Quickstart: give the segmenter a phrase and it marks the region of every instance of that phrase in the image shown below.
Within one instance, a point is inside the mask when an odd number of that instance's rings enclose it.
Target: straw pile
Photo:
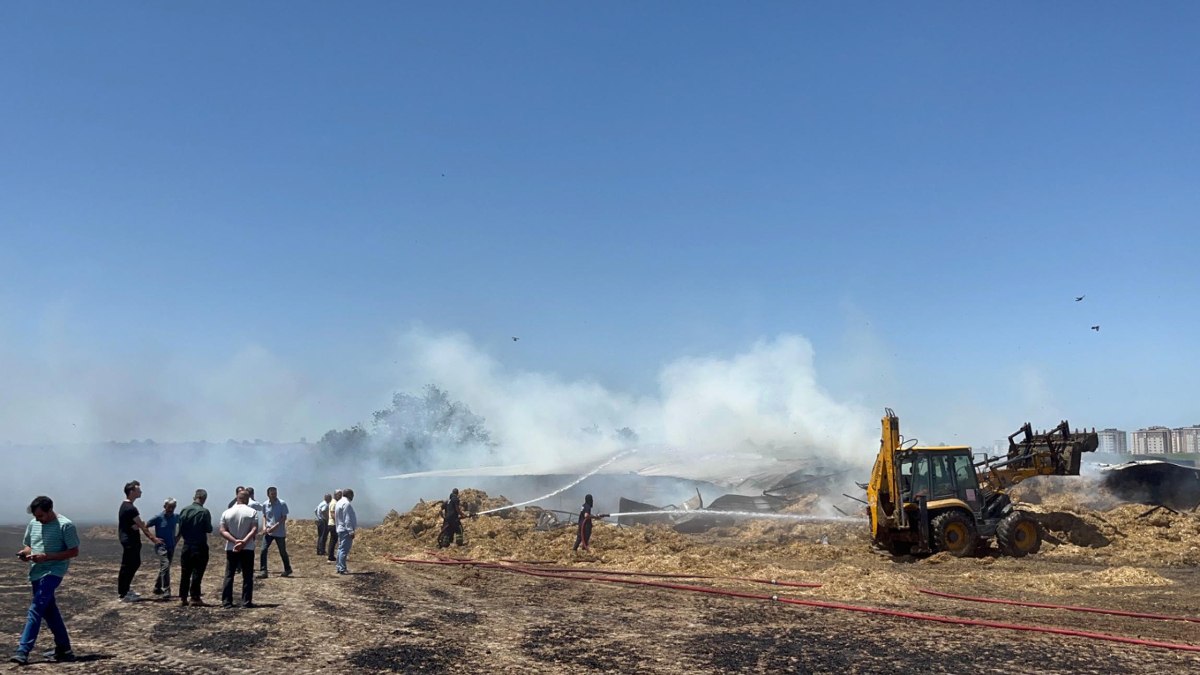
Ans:
[[[1042,506],[1031,507],[1052,538],[1044,549],[1046,555],[1062,558],[1075,558],[1110,565],[1164,566],[1200,566],[1200,513],[1175,513],[1162,509],[1147,516],[1148,506],[1137,504],[1123,504],[1104,511],[1090,511],[1076,506],[1071,510],[1047,510]]]
[[[943,552],[915,562],[871,554],[866,524],[744,519],[699,535],[683,535],[664,525],[618,527],[606,521],[596,521],[590,552],[572,552],[576,527],[536,530],[538,509],[513,509],[465,520],[466,546],[441,550],[444,554],[467,559],[536,561],[588,570],[612,569],[821,582],[821,589],[781,589],[787,595],[848,602],[906,600],[916,595],[916,588],[956,579],[970,585],[1009,586],[1015,592],[1028,590],[1049,596],[1167,585],[1173,583],[1154,568],[1200,564],[1200,516],[1162,511],[1143,517],[1147,506],[1123,505],[1097,512],[1069,501],[1044,500],[1042,504],[1023,506],[1036,513],[1050,535],[1039,555],[1023,559],[987,556],[960,560]],[[441,527],[441,502],[421,502],[406,513],[391,513],[380,526],[360,530],[353,549],[356,556],[425,557],[436,550],[436,539]],[[511,503],[502,497],[493,498],[478,490],[462,490],[464,508],[479,511]],[[1097,566],[1095,571],[1064,572],[1038,564],[1046,559]],[[296,529],[303,543],[312,540],[310,524]],[[792,510],[802,512],[816,507],[816,503],[795,505]],[[735,587],[749,584],[727,580],[713,583]]]
[[[577,529],[573,526],[541,531],[535,529],[537,509],[513,509],[465,520],[466,546],[444,550],[451,556],[485,560],[505,559],[548,562],[585,567],[604,564],[630,570],[676,572],[712,575],[758,575],[776,561],[832,560],[861,553],[866,547],[865,530],[860,524],[800,523],[775,520],[743,520],[732,526],[717,528],[705,535],[683,535],[664,525],[618,527],[604,520],[595,521],[590,552],[572,552]],[[384,556],[420,556],[436,549],[436,539],[441,527],[441,502],[420,502],[408,513],[391,513],[380,526],[361,531],[355,542],[355,552]],[[479,511],[511,503],[503,498],[494,499],[477,490],[464,490],[461,494],[465,507],[469,500]],[[778,570],[780,578],[796,578],[798,572]]]

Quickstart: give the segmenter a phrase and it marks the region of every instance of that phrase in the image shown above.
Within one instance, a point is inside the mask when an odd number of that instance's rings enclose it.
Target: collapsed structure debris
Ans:
[[[1200,469],[1160,460],[1140,460],[1106,467],[1102,483],[1103,487],[1122,500],[1167,508],[1177,511],[1186,511],[1200,508]]]
[[[656,506],[621,497],[619,501],[619,512],[644,514],[617,518],[620,524],[670,524],[675,531],[683,533],[698,533],[716,527],[732,524],[733,518],[714,515],[714,511],[746,513],[779,513],[800,502],[814,496],[826,496],[832,491],[836,477],[846,474],[844,470],[831,472],[821,467],[796,469],[783,475],[765,474],[747,479],[746,484],[767,484],[760,494],[723,494],[706,506],[698,489],[695,496],[678,505]],[[669,513],[646,513],[654,511],[666,511]]]

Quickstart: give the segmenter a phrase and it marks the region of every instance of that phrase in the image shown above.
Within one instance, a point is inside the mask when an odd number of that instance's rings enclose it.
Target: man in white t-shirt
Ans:
[[[222,604],[224,608],[233,608],[233,579],[236,571],[240,571],[242,578],[242,591],[241,596],[242,606],[248,608],[253,607],[253,586],[255,538],[258,531],[258,513],[248,505],[250,496],[246,490],[240,490],[237,495],[236,503],[221,515],[219,535],[226,540],[226,566],[222,594]]]

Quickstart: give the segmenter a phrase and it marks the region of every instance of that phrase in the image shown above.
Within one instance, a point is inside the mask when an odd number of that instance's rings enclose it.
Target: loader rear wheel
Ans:
[[[961,511],[956,510],[940,514],[932,522],[933,549],[940,551],[946,551],[956,557],[968,557],[975,553],[978,540],[978,533],[974,520]]]
[[[1027,513],[1020,511],[1014,511],[1000,521],[997,527],[996,538],[1001,551],[1006,554],[1017,558],[1037,553],[1040,549],[1042,541],[1042,531],[1039,523]]]

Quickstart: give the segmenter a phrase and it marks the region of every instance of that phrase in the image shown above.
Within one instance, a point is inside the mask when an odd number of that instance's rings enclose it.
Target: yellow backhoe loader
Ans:
[[[1079,475],[1081,453],[1094,451],[1099,445],[1096,432],[1072,431],[1065,421],[1049,432],[1035,434],[1028,423],[1009,437],[1008,456],[975,461],[969,446],[917,446],[903,441],[899,429],[899,420],[890,408],[884,411],[880,449],[866,488],[871,532],[874,544],[894,554],[926,554],[943,550],[959,557],[974,555],[988,547],[993,537],[1002,553],[1019,558],[1039,551],[1043,534],[1037,521],[1026,512],[1014,509],[1007,489],[1029,477],[1044,475]]]

